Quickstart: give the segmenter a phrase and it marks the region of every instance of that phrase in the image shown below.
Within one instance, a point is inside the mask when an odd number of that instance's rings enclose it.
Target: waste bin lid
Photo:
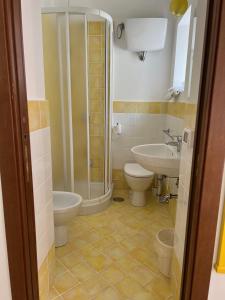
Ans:
[[[160,243],[164,246],[170,248],[172,248],[174,244],[174,229],[162,229],[164,230],[160,230],[157,235],[157,238],[159,242]]]

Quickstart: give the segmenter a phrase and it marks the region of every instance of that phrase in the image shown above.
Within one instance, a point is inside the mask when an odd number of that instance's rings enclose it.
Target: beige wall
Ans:
[[[40,4],[41,0],[21,0],[22,10],[23,36],[24,47],[25,63],[26,78],[27,94],[28,99],[33,99],[37,100],[46,98],[45,97],[44,78],[43,59],[42,45],[41,26],[41,20],[40,11],[41,13]]]

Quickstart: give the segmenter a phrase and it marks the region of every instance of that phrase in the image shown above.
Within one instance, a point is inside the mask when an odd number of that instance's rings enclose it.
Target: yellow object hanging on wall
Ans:
[[[219,273],[225,273],[225,205],[223,209],[223,214],[222,219],[220,233],[220,239],[219,243],[218,248],[217,260],[215,266],[215,270]]]
[[[178,16],[182,16],[186,11],[188,7],[188,1],[186,0],[171,0],[170,6],[170,10],[173,15]]]

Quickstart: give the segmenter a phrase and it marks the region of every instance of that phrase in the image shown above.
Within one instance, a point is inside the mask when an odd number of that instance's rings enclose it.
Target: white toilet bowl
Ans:
[[[128,184],[132,191],[131,196],[131,203],[135,206],[144,206],[146,203],[145,191],[149,188],[153,180],[154,173],[145,169],[140,165],[136,163],[126,163],[124,167],[124,171],[126,180]]]
[[[81,206],[82,198],[79,194],[74,193],[66,192],[53,191],[53,200],[54,214],[55,236],[55,246],[58,247],[65,245],[68,242],[67,224],[70,221],[77,215],[78,215],[80,206]]]

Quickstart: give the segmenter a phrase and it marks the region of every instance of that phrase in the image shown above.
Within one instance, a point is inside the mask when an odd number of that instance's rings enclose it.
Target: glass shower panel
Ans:
[[[45,81],[45,88],[46,98],[49,103],[52,153],[52,160],[53,190],[60,190],[71,191],[71,180],[70,147],[69,149],[70,138],[68,128],[68,123],[64,121],[67,119],[68,111],[67,98],[68,100],[67,89],[67,84],[68,80],[66,75],[67,71],[66,58],[67,53],[66,48],[66,15],[63,13],[42,14],[43,38],[43,45]]]
[[[82,195],[84,200],[89,199],[89,155],[88,148],[89,150],[88,141],[89,132],[88,123],[88,112],[87,89],[87,66],[86,59],[87,55],[86,53],[87,49],[86,44],[86,17],[82,15],[69,14],[70,50],[70,56],[71,88],[72,117],[73,139],[74,163],[74,191]]]
[[[106,111],[105,100],[105,57],[106,59],[105,50],[105,27],[106,23],[105,20],[99,17],[88,16],[88,86],[89,102],[90,124],[89,122],[90,130],[89,142],[90,144],[90,190],[91,198],[96,198],[104,195],[105,191],[105,135],[106,131],[105,122]]]
[[[106,125],[106,151],[105,166],[106,164],[105,173],[105,193],[107,193],[110,188],[111,182],[111,157],[110,153],[111,145],[111,106],[112,104],[110,100],[111,99],[112,89],[111,62],[111,57],[112,29],[111,25],[112,26],[110,22],[106,21],[106,28],[105,32],[106,36],[106,66],[105,70],[106,74],[105,78],[106,86],[106,94],[105,92],[106,98],[105,102],[106,108],[106,116],[107,120]]]

